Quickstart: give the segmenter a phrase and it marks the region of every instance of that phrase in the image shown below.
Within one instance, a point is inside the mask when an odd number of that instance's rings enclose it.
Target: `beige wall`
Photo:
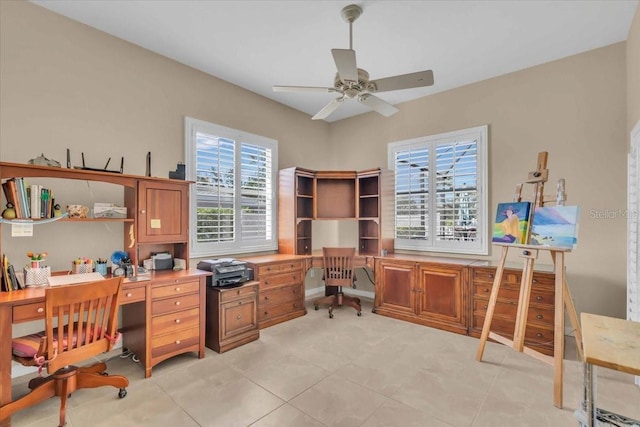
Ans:
[[[627,125],[629,133],[640,119],[640,6],[638,6],[627,38]]]
[[[626,272],[626,219],[618,214],[615,218],[596,219],[591,216],[592,210],[608,215],[626,209],[626,162],[628,134],[626,130],[626,47],[624,42],[398,105],[400,112],[385,120],[372,113],[334,123],[330,129],[335,168],[365,168],[387,165],[387,143],[412,138],[481,125],[489,124],[489,198],[490,218],[494,217],[496,203],[510,200],[516,184],[524,180],[528,172],[535,169],[538,151],[548,151],[550,176],[545,194],[554,194],[557,179],[565,178],[569,204],[578,204],[581,210],[578,248],[566,258],[569,282],[578,309],[623,317],[625,312]],[[538,262],[551,264],[550,256],[544,255]],[[498,254],[494,250],[490,257],[496,258]],[[438,73],[434,69],[436,86]]]
[[[84,151],[90,166],[102,166],[108,157],[118,159],[124,155],[126,173],[143,174],[145,154],[152,151],[152,175],[165,176],[183,157],[183,119],[186,115],[278,139],[280,168],[296,165],[314,169],[362,169],[387,165],[386,146],[387,142],[485,124],[490,125],[490,207],[509,198],[515,185],[535,166],[536,153],[549,150],[550,183],[566,178],[569,201],[582,207],[578,249],[567,257],[570,284],[579,310],[623,316],[625,296],[625,218],[593,219],[590,210],[614,212],[626,206],[627,109],[638,111],[638,97],[626,96],[628,47],[621,43],[400,105],[400,112],[387,120],[371,113],[330,124],[312,121],[304,114],[53,13],[30,3],[0,1],[0,158],[4,161],[24,162],[42,153],[64,162],[66,148],[71,148],[74,164],[80,164],[80,151]],[[103,246],[120,247],[122,229],[90,225],[86,229],[51,227],[36,231],[39,238],[12,243],[11,250],[48,250],[60,265],[79,255],[101,256],[82,246],[88,233]],[[92,199],[103,190],[83,187],[75,190],[78,198]],[[329,235],[353,226],[328,224],[318,226]],[[53,239],[60,243],[57,248],[33,247]],[[637,46],[637,13],[632,36]],[[82,233],[82,238],[68,238],[73,233]]]

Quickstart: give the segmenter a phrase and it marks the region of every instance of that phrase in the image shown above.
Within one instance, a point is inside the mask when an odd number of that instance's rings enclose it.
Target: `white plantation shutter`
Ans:
[[[395,248],[405,249],[484,254],[488,253],[487,194],[483,190],[487,184],[487,125],[469,129],[393,143],[389,144],[389,167],[395,170],[396,220],[395,227]]]
[[[277,167],[277,141],[186,117],[185,123],[186,141],[187,179],[195,181],[191,199],[191,223],[197,225],[191,228],[191,249],[193,256],[203,256],[252,252],[277,249],[276,229],[277,213],[274,205]]]

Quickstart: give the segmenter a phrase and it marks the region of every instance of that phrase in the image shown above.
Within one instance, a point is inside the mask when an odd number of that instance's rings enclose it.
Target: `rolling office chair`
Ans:
[[[13,339],[12,346],[14,359],[26,366],[46,366],[49,376],[45,378],[40,376],[31,380],[29,384],[30,392],[22,397],[0,407],[0,420],[6,419],[16,412],[55,396],[61,398],[59,425],[65,426],[66,399],[77,389],[110,386],[119,388],[118,396],[124,399],[129,382],[126,377],[118,375],[111,376],[106,374],[106,363],[100,362],[88,367],[78,367],[70,365],[111,350],[119,336],[117,329],[117,317],[120,293],[122,285],[122,277],[118,277],[84,284],[53,287],[45,289],[45,331],[35,334]]]
[[[326,288],[335,288],[327,290],[332,294],[314,301],[314,309],[318,310],[320,304],[329,304],[329,317],[333,319],[333,310],[335,306],[347,305],[356,309],[358,317],[362,315],[361,311],[360,298],[343,295],[342,288],[345,286],[355,288],[355,271],[353,266],[355,254],[355,248],[331,248],[323,247],[323,278]]]

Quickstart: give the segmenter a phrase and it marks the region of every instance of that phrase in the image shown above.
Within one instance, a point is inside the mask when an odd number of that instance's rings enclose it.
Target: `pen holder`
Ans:
[[[106,276],[107,274],[107,266],[106,262],[104,263],[96,263],[96,272],[100,273],[101,275]]]
[[[37,286],[44,285],[48,283],[48,279],[51,275],[51,268],[48,266],[44,267],[24,267],[24,278],[26,286]]]
[[[72,274],[76,274],[89,273],[93,272],[93,264],[78,264],[72,263]]]

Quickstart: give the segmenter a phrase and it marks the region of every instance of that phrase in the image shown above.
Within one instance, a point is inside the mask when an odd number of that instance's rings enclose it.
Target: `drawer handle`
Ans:
[[[268,296],[265,296],[264,299],[266,301],[269,299]]]
[[[175,322],[177,324],[179,324],[181,321],[181,319],[176,319]]]
[[[292,276],[295,281],[297,279],[296,275],[294,275]]]
[[[179,344],[182,342],[180,340],[176,340],[175,343],[175,344]]]
[[[536,299],[538,301],[542,301],[543,299],[543,297],[541,296],[537,296]]]
[[[538,282],[538,280],[537,279],[533,279],[532,282],[533,284],[537,284]]]
[[[265,280],[265,285],[268,285],[269,283],[269,281],[267,280]]]
[[[540,320],[544,318],[543,317],[541,314],[539,314],[535,317]]]
[[[295,294],[297,293],[297,289],[293,289],[292,291],[294,295]]]
[[[242,316],[239,314],[236,316],[236,320],[240,320]]]
[[[37,313],[42,313],[44,312],[44,308],[43,307],[39,307],[37,310]]]
[[[126,297],[132,297],[132,293],[128,293],[127,292]]]
[[[176,301],[175,304],[177,306],[181,305],[180,304],[180,301]]]
[[[484,292],[486,293],[489,292],[489,288],[484,288]]]
[[[488,305],[485,304],[484,307],[486,309],[488,309]]]
[[[489,277],[489,278],[493,279],[494,278],[494,274],[491,274],[490,272]]]
[[[268,315],[268,311],[266,311],[265,310],[264,315]]]
[[[542,338],[543,335],[541,333],[537,333],[536,336],[538,338]]]
[[[237,295],[241,295],[239,294],[241,293],[239,289],[237,292]]]
[[[176,287],[175,290],[176,292],[180,292],[181,290],[181,288],[180,287]]]
[[[271,267],[267,267],[267,271],[271,271]]]
[[[242,301],[240,301],[239,300],[238,305],[242,305]]]
[[[179,279],[177,279],[173,282],[175,283],[179,283]]]
[[[298,307],[297,303],[294,303],[293,306],[293,308],[297,308]]]

